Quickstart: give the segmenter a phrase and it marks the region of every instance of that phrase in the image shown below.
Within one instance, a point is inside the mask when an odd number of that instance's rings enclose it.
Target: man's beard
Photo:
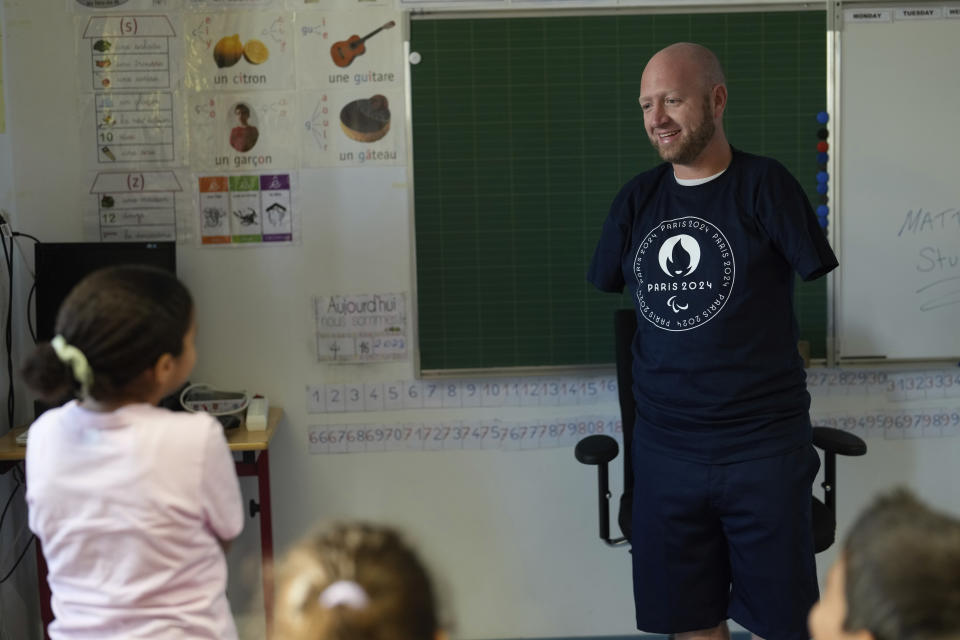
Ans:
[[[664,147],[659,144],[659,140],[656,135],[649,135],[652,144],[664,161],[680,165],[689,165],[701,154],[715,134],[716,127],[712,117],[710,100],[709,95],[705,100],[703,106],[702,121],[688,133],[681,132],[681,139],[675,144]]]

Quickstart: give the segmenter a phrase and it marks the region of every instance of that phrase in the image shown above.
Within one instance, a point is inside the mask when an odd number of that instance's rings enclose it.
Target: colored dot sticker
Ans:
[[[817,121],[821,124],[826,124],[829,120],[829,115],[826,111],[821,111],[816,115]]]
[[[822,204],[816,208],[816,214],[820,217],[826,217],[829,212],[829,206]]]
[[[818,142],[816,147],[818,152],[824,152],[828,151],[829,147],[829,144],[825,141],[821,141],[819,142]]]
[[[816,174],[816,179],[818,183],[824,183],[828,182],[829,178],[829,174],[825,171],[821,171]]]
[[[817,152],[817,164],[826,164],[829,159],[829,155],[825,152]]]
[[[828,137],[829,133],[827,129],[826,128],[822,128],[817,131],[817,138],[821,140],[825,140]]]
[[[828,184],[826,183],[818,183],[816,189],[817,193],[822,194],[826,194],[828,191]]]

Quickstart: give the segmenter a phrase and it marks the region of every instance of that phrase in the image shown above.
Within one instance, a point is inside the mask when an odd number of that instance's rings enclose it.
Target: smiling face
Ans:
[[[726,144],[719,125],[726,99],[726,90],[722,82],[711,82],[717,80],[697,50],[691,46],[675,45],[658,53],[649,61],[641,77],[641,94],[639,100],[643,112],[645,128],[651,143],[658,152],[662,159],[675,165],[692,166],[703,160],[704,153],[712,143]]]

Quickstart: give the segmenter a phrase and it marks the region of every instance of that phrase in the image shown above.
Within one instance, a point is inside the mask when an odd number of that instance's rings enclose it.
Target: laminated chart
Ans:
[[[392,8],[339,11],[326,5],[324,12],[303,10],[297,14],[296,34],[298,42],[298,57],[305,62],[298,67],[297,86],[302,89],[365,88],[363,89],[403,88],[403,54],[402,35],[394,19],[396,13]]]
[[[376,7],[393,7],[396,0],[288,0],[289,4],[298,12],[305,9],[318,8],[338,10],[344,11],[359,8],[366,10]]]
[[[247,8],[275,8],[283,6],[284,0],[184,0],[188,8],[200,10],[230,9]]]
[[[185,144],[182,135],[183,119],[176,94],[179,83],[180,56],[175,43],[176,31],[167,15],[126,15],[79,18],[81,54],[78,58],[82,112],[91,126],[89,135],[84,137],[92,167],[106,167],[112,165],[168,165],[183,164]]]
[[[256,89],[267,90],[293,89],[295,85],[294,45],[290,38],[294,14],[275,12],[254,12],[233,11],[208,14],[185,14],[186,75],[188,87],[198,91],[220,90],[231,91]]]
[[[161,166],[183,164],[186,143],[182,138],[184,119],[175,92],[164,91],[160,92],[112,92],[94,93],[87,102],[97,129],[87,149],[92,166],[125,165]]]
[[[89,13],[150,11],[155,12],[160,11],[169,12],[182,8],[183,0],[66,0],[66,4],[73,13]]]
[[[208,92],[194,94],[188,107],[191,137],[191,166],[201,171],[268,171],[273,167],[296,167],[299,163],[299,146],[295,138],[295,121],[292,107],[295,99],[295,92],[269,92],[220,93]]]
[[[406,296],[402,293],[381,293],[383,294],[318,296],[314,300],[318,361],[341,362],[370,362],[405,359],[407,355]]]
[[[455,409],[521,407],[544,407],[594,405],[617,402],[617,383],[614,375],[586,376],[445,379],[441,380],[397,380],[385,382],[336,383],[307,386],[307,412],[311,414],[332,413],[389,411],[409,409]]]
[[[302,132],[302,164],[306,167],[317,167],[402,164],[405,160],[405,136],[402,125],[403,93],[403,58],[401,34],[393,18],[395,12],[390,9],[369,8],[363,11],[339,11],[334,8],[324,12],[304,11],[298,14],[298,54],[301,60],[310,60],[313,64],[301,64],[298,70],[298,86],[300,90],[300,112],[305,116]]]
[[[308,117],[303,124],[301,139],[302,167],[358,166],[402,164],[406,162],[406,149],[402,115],[403,95],[401,90],[383,90],[380,94],[360,89],[300,92],[300,112]]]
[[[74,13],[95,13],[143,11],[175,11],[183,7],[183,0],[65,0],[68,8]]]
[[[491,449],[516,450],[571,446],[587,435],[602,433],[617,437],[621,435],[616,377],[611,374],[589,376],[575,375],[349,382],[306,385],[307,414],[367,414],[358,422],[343,423],[333,415],[334,423],[309,426],[308,446],[311,453],[357,453],[374,451]],[[830,368],[807,369],[807,385],[812,396],[811,423],[849,431],[862,437],[898,440],[960,437],[960,368],[914,370]],[[491,419],[491,410],[513,408],[516,418],[509,421]],[[549,408],[549,416],[524,420],[524,408]],[[428,419],[431,410],[441,410],[446,419]],[[851,396],[859,398],[857,410],[849,410]],[[377,415],[390,411],[390,422]]]
[[[90,237],[95,237],[101,241],[174,241],[178,239],[177,226],[177,194],[183,191],[174,171],[134,171],[130,172],[102,172],[97,174],[89,192],[96,197],[97,208],[96,212],[97,226],[95,233],[86,233]]]
[[[177,82],[178,66],[177,61],[172,59],[171,39],[175,37],[176,33],[168,17],[161,15],[120,15],[90,17],[87,21],[82,36],[89,51],[90,66],[86,68],[89,73],[87,79],[91,90],[154,89],[174,89]]]
[[[615,416],[587,415],[547,420],[514,421],[489,420],[474,420],[439,422],[416,422],[373,424],[313,425],[308,428],[308,447],[311,454],[380,452],[385,451],[514,450],[532,450],[574,446],[580,439],[593,435],[608,435],[622,442],[622,422]]]
[[[296,227],[294,223],[293,186],[290,173],[279,174],[202,176],[198,178],[199,217],[201,244],[209,245],[289,243],[293,241]]]

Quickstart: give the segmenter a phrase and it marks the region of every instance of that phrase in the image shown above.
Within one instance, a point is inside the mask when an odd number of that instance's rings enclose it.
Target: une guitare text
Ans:
[[[356,73],[352,75],[344,73],[332,73],[328,75],[328,82],[332,85],[338,85],[352,84],[359,86],[368,83],[393,83],[396,79],[395,74],[391,72],[383,73],[368,71],[370,72]]]

